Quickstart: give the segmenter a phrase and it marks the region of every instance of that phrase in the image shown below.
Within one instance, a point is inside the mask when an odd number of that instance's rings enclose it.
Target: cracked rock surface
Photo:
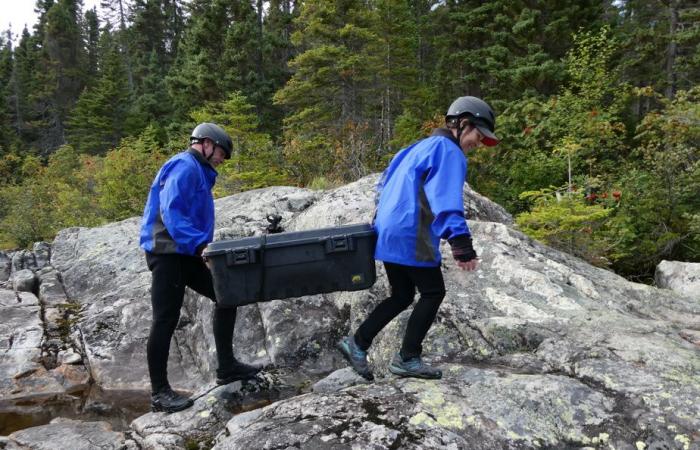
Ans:
[[[214,386],[215,355],[210,320],[213,303],[189,291],[171,350],[169,371],[172,387],[195,395],[195,406],[176,414],[149,413],[135,419],[122,437],[125,448],[247,448],[380,449],[388,448],[507,449],[540,448],[691,449],[700,447],[700,303],[693,297],[632,282],[535,242],[512,228],[512,219],[503,209],[465,187],[465,199],[480,265],[476,272],[462,272],[452,261],[448,244],[442,247],[447,295],[424,343],[424,359],[443,368],[442,381],[400,379],[388,373],[388,363],[399,348],[410,310],[399,315],[376,339],[368,354],[377,379],[371,384],[354,375],[334,348],[337,338],[354,331],[370,310],[390,293],[381,262],[377,264],[377,282],[371,289],[260,303],[239,308],[234,344],[239,359],[267,366],[256,382]],[[0,388],[10,392],[22,379],[68,367],[84,368],[100,398],[85,401],[94,408],[127,397],[144,402],[149,397],[145,347],[150,319],[150,276],[138,244],[138,217],[92,229],[78,228],[63,230],[52,244],[48,264],[44,245],[36,256],[23,252],[0,254],[0,281],[12,279],[10,267],[33,270],[39,281],[37,295],[0,290],[0,306],[18,317],[10,327],[0,328],[4,347],[0,347]],[[322,192],[286,187],[265,188],[217,200],[217,240],[263,234],[269,214],[281,214],[285,230],[292,231],[370,221],[377,174],[338,189]],[[21,353],[8,347],[9,338],[27,342]],[[8,449],[20,442],[11,436],[0,440]],[[17,307],[16,295],[26,296],[26,304]],[[17,376],[15,362],[26,364]],[[54,330],[45,322],[53,316]]]

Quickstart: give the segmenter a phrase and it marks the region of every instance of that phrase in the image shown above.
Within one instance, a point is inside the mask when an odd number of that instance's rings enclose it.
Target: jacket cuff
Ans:
[[[472,244],[472,238],[467,235],[460,235],[448,240],[452,250],[452,254],[454,259],[461,262],[465,262],[470,261],[477,258],[478,256],[475,251]]]

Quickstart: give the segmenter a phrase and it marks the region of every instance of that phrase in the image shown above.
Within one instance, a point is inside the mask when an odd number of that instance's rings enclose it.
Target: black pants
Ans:
[[[153,318],[147,345],[147,358],[152,391],[157,392],[169,385],[167,377],[167,364],[171,340],[178,323],[186,286],[216,302],[211,273],[200,257],[177,254],[154,254],[146,252],[147,266],[152,273],[151,301]],[[233,334],[236,317],[236,308],[216,308],[213,317],[213,327],[219,370],[225,372],[233,363],[234,359],[232,345]]]
[[[367,350],[375,337],[390,321],[413,303],[416,287],[420,294],[420,298],[413,310],[408,322],[400,353],[404,360],[422,355],[422,342],[437,314],[438,309],[445,295],[445,287],[440,266],[428,268],[407,266],[384,262],[391,289],[391,296],[380,303],[360,326],[355,334],[355,340],[361,348]]]

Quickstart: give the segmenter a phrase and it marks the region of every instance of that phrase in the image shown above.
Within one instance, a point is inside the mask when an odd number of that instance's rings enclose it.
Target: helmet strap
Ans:
[[[467,129],[471,127],[471,122],[467,119],[460,118],[459,120],[458,118],[457,131],[458,129],[457,136],[457,140],[460,141],[462,133]],[[462,124],[464,121],[465,125],[463,126]]]

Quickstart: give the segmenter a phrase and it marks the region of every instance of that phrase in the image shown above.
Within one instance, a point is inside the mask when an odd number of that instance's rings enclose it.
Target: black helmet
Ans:
[[[488,146],[495,146],[501,141],[494,133],[496,120],[494,112],[488,104],[479,98],[471,96],[463,96],[454,100],[448,109],[445,117],[447,125],[454,124],[462,118],[468,118],[471,124],[478,128],[484,137],[483,143]]]
[[[232,141],[229,135],[219,126],[213,123],[208,123],[201,123],[195,127],[191,134],[190,143],[200,142],[203,138],[208,138],[225,151],[226,159],[230,159],[232,152]]]

